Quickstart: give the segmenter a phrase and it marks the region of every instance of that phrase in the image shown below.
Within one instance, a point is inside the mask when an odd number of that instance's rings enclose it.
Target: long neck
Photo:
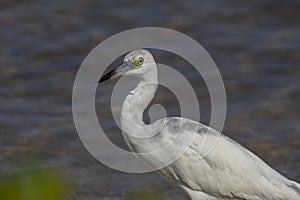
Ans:
[[[155,66],[141,77],[141,81],[138,83],[136,88],[128,94],[123,103],[121,113],[121,121],[122,131],[132,136],[141,137],[147,136],[147,134],[142,127],[146,126],[143,120],[143,113],[145,109],[149,104],[153,98],[155,94],[157,87],[158,80],[157,67]]]

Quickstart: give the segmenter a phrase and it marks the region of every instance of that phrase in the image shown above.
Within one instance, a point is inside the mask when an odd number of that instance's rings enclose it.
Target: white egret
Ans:
[[[138,77],[140,81],[135,89],[128,94],[123,103],[121,113],[121,124],[125,139],[130,148],[137,153],[149,152],[166,145],[176,132],[183,135],[194,135],[194,139],[183,154],[174,162],[159,170],[159,172],[165,180],[175,186],[184,193],[187,199],[196,200],[215,200],[219,199],[228,200],[300,200],[300,186],[299,184],[284,177],[251,152],[236,142],[212,129],[200,123],[188,119],[172,117],[162,119],[148,125],[143,122],[143,112],[153,98],[157,89],[158,73],[156,62],[150,52],[142,49],[133,51],[126,55],[122,65],[101,77],[100,82],[122,75],[130,75]],[[155,167],[159,163],[164,163],[174,154],[179,143],[173,142],[173,151],[168,151],[163,154],[159,154],[155,156],[142,158]],[[216,140],[216,137],[220,137],[217,143],[207,156],[205,150],[198,145],[203,143],[204,134],[208,140]],[[163,127],[156,134],[158,125],[164,123]],[[126,133],[134,133],[134,136],[128,134]]]

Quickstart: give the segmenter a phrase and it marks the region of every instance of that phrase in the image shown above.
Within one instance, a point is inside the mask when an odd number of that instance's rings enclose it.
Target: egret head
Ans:
[[[103,75],[99,81],[99,82],[103,82],[110,79],[120,76],[125,75],[130,75],[140,77],[144,74],[149,71],[153,68],[157,66],[154,59],[152,55],[149,51],[142,49],[139,50],[135,50],[129,53],[124,57],[124,61],[123,64],[109,72]]]

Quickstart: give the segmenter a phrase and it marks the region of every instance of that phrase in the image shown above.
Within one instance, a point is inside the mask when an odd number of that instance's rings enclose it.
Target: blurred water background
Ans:
[[[121,1],[66,0],[62,1],[30,0],[21,1],[3,0],[0,4],[0,67],[0,137],[0,176],[5,177],[23,170],[31,163],[34,167],[41,166],[67,177],[67,181],[72,188],[68,193],[71,199],[109,200],[134,199],[147,199],[139,196],[144,191],[157,191],[161,196],[149,192],[148,199],[183,199],[154,173],[142,174],[128,174],[116,171],[105,166],[96,160],[87,152],[77,136],[72,117],[71,100],[73,81],[83,59],[97,44],[116,33],[132,28],[147,26],[156,26],[174,29],[190,36],[204,46],[216,63],[224,79],[228,100],[227,118],[224,133],[247,147],[262,158],[273,167],[288,177],[300,182],[300,122],[300,4],[298,0],[261,0],[201,1],[196,0],[188,1],[135,1],[131,0]],[[207,123],[209,119],[210,105],[209,95],[202,79],[195,75],[193,69],[174,56],[164,53],[155,53],[157,59],[175,68],[189,79],[198,96],[201,110],[201,121]],[[110,95],[114,86],[106,83],[97,94],[97,111],[102,114],[100,120],[114,142],[123,146],[120,132],[111,118],[110,103]],[[153,102],[162,104],[172,114],[176,114],[178,106],[171,93],[161,88]]]

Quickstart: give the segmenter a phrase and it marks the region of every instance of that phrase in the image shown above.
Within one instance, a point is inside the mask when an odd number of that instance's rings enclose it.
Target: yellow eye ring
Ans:
[[[134,61],[134,65],[137,67],[142,65],[144,61],[144,59],[143,58],[139,58]]]

